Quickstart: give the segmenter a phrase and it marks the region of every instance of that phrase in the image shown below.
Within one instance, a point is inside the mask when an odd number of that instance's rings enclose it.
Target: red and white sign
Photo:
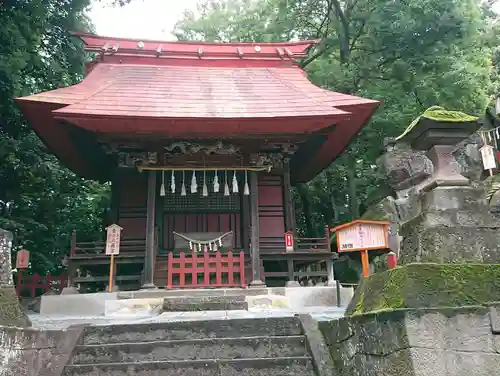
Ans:
[[[285,241],[286,251],[289,252],[294,250],[294,242],[293,233],[289,232],[286,232],[285,235]]]
[[[106,255],[118,255],[119,253],[120,245],[121,227],[115,224],[111,225],[106,228],[107,232],[106,244],[105,251]]]
[[[16,268],[19,269],[25,269],[29,267],[30,252],[25,249],[22,249],[16,253]]]

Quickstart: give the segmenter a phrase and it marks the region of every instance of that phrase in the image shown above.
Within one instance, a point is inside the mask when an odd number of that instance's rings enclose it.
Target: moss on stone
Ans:
[[[354,315],[377,311],[410,308],[425,308],[446,307],[477,306],[500,299],[500,265],[494,264],[409,264],[398,268],[375,274],[363,280],[357,289],[352,300],[347,308],[346,315]]]
[[[22,309],[18,298],[16,294],[14,286],[10,285],[0,285],[0,326],[6,326],[27,327],[32,325],[29,319]]]
[[[431,120],[449,123],[455,123],[470,122],[477,121],[478,117],[473,116],[457,111],[453,111],[447,110],[442,107],[438,106],[432,106],[426,110],[410,124],[402,134],[395,139],[400,140],[410,132],[420,121],[423,118]]]

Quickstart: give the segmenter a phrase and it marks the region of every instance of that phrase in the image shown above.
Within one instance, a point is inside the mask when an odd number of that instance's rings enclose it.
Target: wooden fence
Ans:
[[[168,276],[167,289],[178,288],[197,288],[220,287],[246,287],[245,277],[244,252],[240,252],[238,256],[234,256],[232,252],[229,252],[223,256],[219,251],[214,253],[206,252],[199,256],[196,252],[192,252],[191,256],[186,256],[184,252],[180,253],[177,258],[171,251],[168,255],[168,265],[167,274]],[[174,276],[178,276],[175,284],[174,281]],[[190,274],[191,278],[186,277]]]
[[[34,297],[42,295],[50,290],[53,290],[60,293],[67,284],[67,275],[65,274],[58,276],[53,276],[49,274],[46,276],[41,276],[36,273],[32,275],[28,275],[20,271],[17,275],[16,288],[16,292],[18,296],[22,296],[23,293],[28,292],[29,297]]]

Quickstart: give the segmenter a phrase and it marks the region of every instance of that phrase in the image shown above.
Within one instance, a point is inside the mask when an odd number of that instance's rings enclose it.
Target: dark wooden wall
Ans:
[[[285,229],[284,213],[283,194],[283,179],[281,175],[270,175],[266,173],[260,173],[258,177],[258,192],[259,214],[259,224],[260,238],[273,237],[284,237]]]
[[[169,193],[168,180],[166,184],[167,197],[159,197],[159,187],[161,183],[161,178],[159,174],[157,192],[157,225],[160,229],[160,249],[169,250],[173,248],[173,231],[180,232],[221,232],[234,231],[235,248],[240,249],[244,247],[243,210],[246,206],[241,203],[249,196],[244,196],[231,194],[230,201],[222,196],[222,192],[217,195],[210,193],[209,197],[200,197],[201,187],[200,181],[196,197],[189,193],[184,197],[180,197],[180,185],[175,194]],[[146,232],[147,175],[136,172],[122,173],[114,182],[113,194],[117,196],[113,201],[117,207],[116,212],[118,223],[123,228],[122,239],[144,239]],[[285,230],[285,213],[283,195],[283,176],[264,173],[259,173],[258,180],[259,210],[259,221],[260,237],[283,238]],[[205,204],[207,209],[202,209]],[[180,184],[181,179],[176,180]],[[223,186],[221,181],[221,192]]]
[[[118,224],[123,228],[122,233],[122,239],[145,239],[146,233],[146,216],[147,194],[147,174],[141,174],[137,172],[135,173],[128,173],[120,174],[112,184],[116,185],[113,190],[113,194],[116,194],[118,198],[113,197],[113,202],[117,207],[117,212]]]

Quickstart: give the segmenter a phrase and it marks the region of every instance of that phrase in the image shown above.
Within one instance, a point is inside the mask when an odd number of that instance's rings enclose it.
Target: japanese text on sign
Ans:
[[[106,255],[117,255],[119,254],[120,242],[121,228],[120,227],[116,225],[112,225],[107,228],[107,232],[106,247],[105,251]]]
[[[289,232],[288,232],[286,233],[285,234],[285,241],[286,251],[288,252],[293,251],[294,245],[293,234]]]
[[[359,224],[342,229],[338,231],[340,247],[339,251],[357,250],[379,248],[384,247],[386,243],[386,231],[384,226],[369,224]]]

